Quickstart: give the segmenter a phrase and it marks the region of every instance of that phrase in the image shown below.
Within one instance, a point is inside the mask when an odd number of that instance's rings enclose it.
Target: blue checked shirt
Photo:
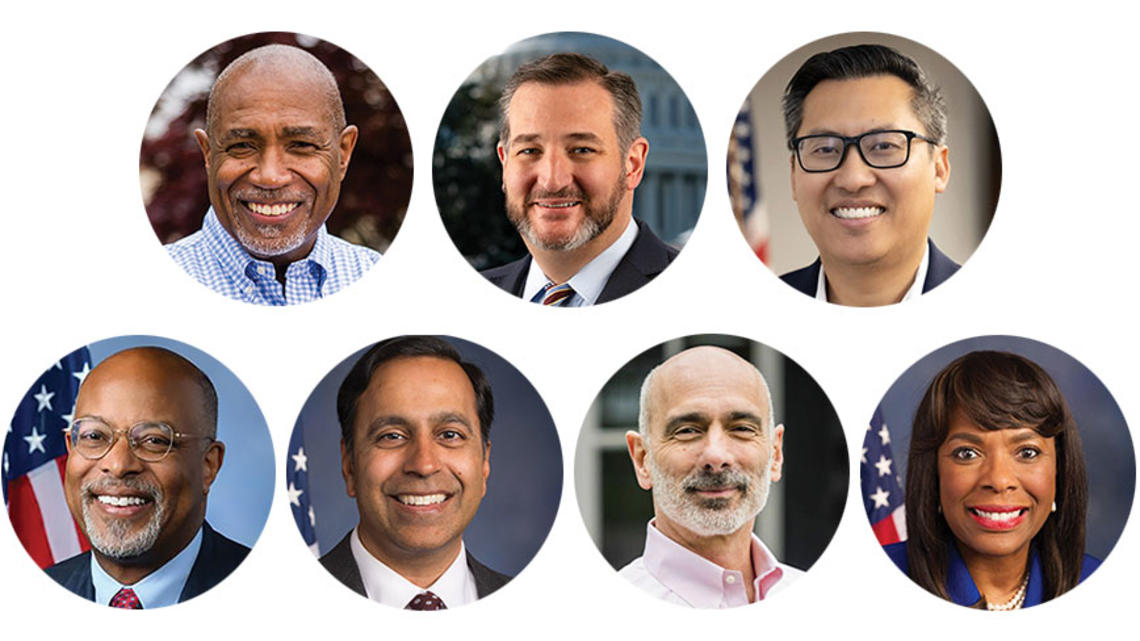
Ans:
[[[233,299],[249,303],[278,306],[306,303],[335,293],[359,279],[380,257],[379,253],[369,248],[352,244],[328,233],[322,224],[313,248],[308,257],[287,266],[284,288],[276,279],[275,267],[272,263],[254,258],[221,225],[212,207],[206,214],[201,230],[166,247],[171,257],[194,279],[218,293]]]

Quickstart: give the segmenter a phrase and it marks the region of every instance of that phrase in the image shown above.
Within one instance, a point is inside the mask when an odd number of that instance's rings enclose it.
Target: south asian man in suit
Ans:
[[[452,608],[481,599],[506,584],[511,579],[475,560],[461,538],[483,499],[490,470],[490,429],[493,418],[493,394],[486,378],[478,366],[465,361],[450,343],[432,336],[403,336],[380,342],[367,351],[353,366],[338,391],[337,411],[341,429],[342,470],[348,495],[356,500],[360,522],[319,562],[348,588],[373,600],[402,609],[433,610]]]
[[[806,60],[789,82],[783,98],[786,134],[790,155],[792,193],[803,222],[821,256],[813,264],[780,277],[803,294],[832,303],[854,306],[879,306],[915,299],[947,280],[960,266],[942,253],[928,237],[936,196],[947,188],[950,176],[946,105],[940,91],[930,83],[916,61],[883,45],[863,44],[817,54]]]
[[[501,166],[508,219],[516,226],[529,253],[520,260],[481,272],[492,283],[515,296],[549,306],[578,307],[608,302],[637,290],[661,273],[679,252],[658,238],[644,221],[633,219],[633,194],[644,174],[649,142],[640,134],[641,102],[633,78],[582,54],[558,53],[521,65],[507,82],[500,100],[501,129],[497,151]]]
[[[69,510],[91,543],[92,549],[46,569],[48,575],[73,593],[98,603],[126,609],[149,609],[170,605],[198,596],[228,576],[244,559],[250,550],[215,531],[205,519],[208,494],[224,460],[225,446],[216,439],[217,395],[213,384],[196,365],[176,353],[158,347],[139,347],[118,352],[99,363],[85,378],[77,396],[73,421],[66,438],[68,451],[64,487]]]

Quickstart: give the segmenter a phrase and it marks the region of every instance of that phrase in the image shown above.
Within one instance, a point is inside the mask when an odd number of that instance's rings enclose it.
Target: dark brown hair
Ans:
[[[507,81],[499,101],[500,117],[500,143],[509,146],[509,106],[514,94],[521,85],[530,82],[546,85],[565,85],[591,81],[596,82],[612,96],[614,110],[613,119],[619,144],[623,152],[640,136],[642,106],[636,85],[632,77],[625,73],[611,70],[602,63],[588,56],[574,53],[557,53],[521,65]]]
[[[1044,575],[1044,600],[1052,599],[1078,585],[1084,553],[1087,489],[1086,468],[1079,435],[1065,399],[1051,377],[1035,363],[1015,354],[993,351],[974,351],[956,359],[934,377],[916,412],[909,451],[906,484],[907,555],[910,576],[918,585],[948,600],[946,585],[948,547],[956,541],[939,509],[941,492],[936,453],[948,435],[951,416],[958,410],[983,429],[994,430],[1029,427],[1045,437],[1054,438],[1057,460],[1055,491],[1057,508],[1033,539]]]

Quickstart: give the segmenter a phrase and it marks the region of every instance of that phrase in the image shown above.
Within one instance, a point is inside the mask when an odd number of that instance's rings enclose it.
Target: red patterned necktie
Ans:
[[[553,283],[549,283],[541,296],[541,301],[544,306],[563,306],[575,292],[567,282],[560,285],[554,286]]]
[[[144,609],[134,590],[128,587],[123,587],[111,599],[109,605],[114,608],[129,609]]]
[[[415,596],[407,605],[404,609],[415,610],[438,610],[447,609],[445,604],[437,595],[430,591],[427,591]]]

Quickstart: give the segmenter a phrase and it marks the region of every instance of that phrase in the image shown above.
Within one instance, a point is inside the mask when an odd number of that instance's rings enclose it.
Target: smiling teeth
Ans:
[[[250,202],[248,206],[251,211],[264,216],[281,216],[291,211],[297,207],[299,203],[279,204],[270,205]]]
[[[832,210],[834,215],[842,219],[859,219],[872,217],[883,213],[884,208],[875,206],[870,207],[839,207]]]
[[[1007,522],[1019,517],[1023,511],[1019,509],[1005,512],[989,512],[976,509],[971,510],[979,516],[985,519],[1001,522]]]
[[[122,507],[132,506],[145,504],[147,502],[143,498],[131,496],[115,496],[101,495],[97,497],[98,501],[104,504],[113,506]]]
[[[421,506],[430,505],[441,503],[446,499],[446,495],[442,494],[434,494],[432,495],[401,495],[397,497],[399,501],[407,505]]]
[[[540,206],[547,208],[568,208],[577,205],[578,201],[565,203],[555,204],[540,204]]]

